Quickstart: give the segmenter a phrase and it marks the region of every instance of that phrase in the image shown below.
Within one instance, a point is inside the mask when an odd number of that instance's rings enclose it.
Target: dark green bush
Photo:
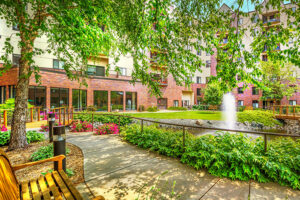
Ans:
[[[105,123],[113,123],[118,124],[119,122],[119,118],[118,116],[110,115],[101,115],[95,114],[94,117],[94,122],[100,122],[104,124]],[[92,122],[92,114],[85,112],[82,113],[84,114],[80,114],[74,115],[74,119],[80,119],[78,120],[82,121]],[[132,119],[124,115],[124,118],[122,115],[120,118],[120,125],[123,126],[132,123]]]
[[[150,106],[152,107],[148,107],[147,110],[149,112],[157,112],[158,110],[159,109],[155,106]]]
[[[300,139],[294,140],[287,138],[278,138],[273,140],[268,143],[268,151],[264,153],[264,142],[261,138],[253,139],[241,134],[234,134],[226,133],[215,136],[211,135],[207,135],[199,137],[195,137],[190,134],[186,134],[186,149],[183,154],[182,141],[182,133],[164,129],[159,129],[153,126],[149,127],[144,126],[143,133],[141,133],[139,125],[134,124],[123,129],[121,133],[124,139],[143,148],[148,148],[152,150],[168,156],[179,158],[182,163],[185,163],[197,169],[203,168],[207,168],[209,173],[221,177],[227,177],[233,179],[244,180],[246,181],[252,179],[261,182],[275,181],[282,185],[286,185],[296,189],[300,189]]]
[[[187,108],[185,107],[169,107],[168,110],[187,110]]]
[[[53,145],[51,144],[49,145],[40,147],[39,149],[32,154],[30,158],[32,160],[30,161],[35,161],[42,160],[53,157],[54,156],[54,152]],[[70,150],[67,148],[66,150],[66,154],[69,154]]]
[[[192,108],[194,110],[208,110],[209,106],[207,105],[193,105]]]
[[[243,112],[245,110],[246,106],[239,106],[238,109],[239,112]]]
[[[237,113],[237,117],[238,121],[243,123],[247,121],[247,122],[251,123],[252,122],[260,123],[266,126],[272,127],[276,125],[282,125],[280,122],[273,117],[273,112],[269,111],[255,110],[245,110],[245,111]]]
[[[44,141],[45,139],[45,137],[43,133],[39,133],[35,131],[28,131],[26,134],[26,136],[28,144],[33,143],[31,142],[35,142]],[[10,133],[12,132],[8,131],[5,131],[7,132],[0,132],[0,146],[3,146],[9,144],[10,137]]]
[[[139,105],[138,111],[142,112],[145,111],[145,106],[143,105]]]

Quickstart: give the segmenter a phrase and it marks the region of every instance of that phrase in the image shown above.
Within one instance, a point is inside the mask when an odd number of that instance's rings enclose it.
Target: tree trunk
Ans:
[[[24,59],[22,59],[26,53],[27,53],[33,50],[32,49],[28,44],[27,49],[26,47],[22,48],[21,52],[21,56],[19,69],[19,73],[18,82],[16,88],[15,104],[15,108],[13,113],[11,129],[11,134],[9,146],[8,150],[18,149],[20,148],[24,148],[28,145],[26,137],[26,115],[28,108],[28,97],[29,81],[29,77],[30,67],[28,61]]]

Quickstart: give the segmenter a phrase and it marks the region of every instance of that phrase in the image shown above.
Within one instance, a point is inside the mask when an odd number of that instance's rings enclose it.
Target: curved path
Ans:
[[[73,143],[82,149],[84,156],[84,177],[87,185],[81,184],[76,187],[85,194],[87,199],[91,197],[89,190],[95,196],[102,195],[108,200],[115,200],[125,199],[127,200],[144,199],[158,193],[153,199],[202,199],[234,199],[238,200],[259,199],[299,199],[300,195],[300,191],[293,190],[287,187],[283,187],[275,183],[269,183],[263,184],[255,182],[235,181],[223,178],[219,178],[211,175],[205,170],[196,170],[179,162],[179,160],[159,155],[155,153],[144,150],[122,141],[120,137],[115,135],[110,135],[96,136],[89,133],[67,134],[67,142]]]

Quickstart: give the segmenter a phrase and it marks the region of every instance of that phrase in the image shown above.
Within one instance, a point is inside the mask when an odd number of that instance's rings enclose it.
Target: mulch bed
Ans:
[[[67,143],[67,148],[71,151],[67,156],[67,168],[72,170],[75,174],[69,178],[74,184],[78,184],[84,182],[83,169],[83,154],[80,148],[72,144]],[[10,151],[6,151],[8,147],[6,146],[0,147],[1,149],[5,151],[11,161],[12,165],[18,164],[22,164],[27,162],[31,162],[30,159],[31,154],[36,151],[40,147],[49,145],[49,141],[43,141],[45,142],[33,143],[29,144],[28,148]],[[53,169],[53,162],[49,162],[29,167],[16,171],[16,175],[19,182],[25,181],[37,178],[43,174],[40,174]]]

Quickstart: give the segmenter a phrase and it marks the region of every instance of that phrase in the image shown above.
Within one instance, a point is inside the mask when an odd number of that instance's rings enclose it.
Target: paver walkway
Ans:
[[[170,198],[173,190],[176,195],[180,195],[179,199],[206,199],[234,199],[238,200],[257,199],[299,199],[300,195],[300,191],[293,190],[287,187],[283,187],[275,183],[271,183],[263,184],[255,182],[235,181],[223,178],[221,179],[211,175],[205,170],[196,170],[179,162],[178,160],[159,155],[155,153],[144,150],[122,141],[119,136],[113,135],[96,136],[88,133],[68,134],[67,141],[76,145],[82,149],[84,156],[84,175],[86,184],[81,184],[77,186],[80,191],[85,193],[87,199],[91,196],[86,186],[87,185],[94,196],[102,195],[108,200],[119,199],[125,199],[129,200],[134,199],[145,199],[148,193],[154,186],[160,189],[159,195],[153,199],[176,199]]]

